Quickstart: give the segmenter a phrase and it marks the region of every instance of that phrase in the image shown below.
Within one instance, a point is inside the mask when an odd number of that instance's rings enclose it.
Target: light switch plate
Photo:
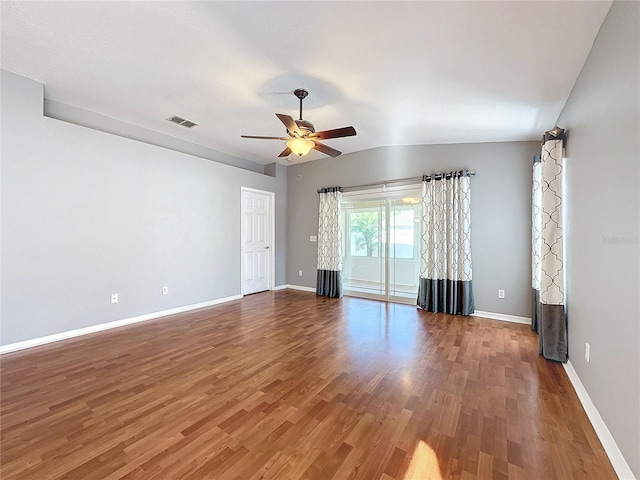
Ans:
[[[317,242],[317,236],[310,236],[310,242]]]

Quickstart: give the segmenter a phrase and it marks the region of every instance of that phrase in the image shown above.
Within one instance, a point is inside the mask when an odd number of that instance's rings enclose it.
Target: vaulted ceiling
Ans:
[[[44,83],[47,98],[95,112],[259,163],[272,163],[285,146],[283,141],[241,139],[240,134],[282,136],[286,130],[273,113],[283,113],[298,118],[298,101],[291,92],[300,86],[309,90],[302,115],[320,130],[354,125],[358,136],[329,140],[325,143],[345,153],[381,146],[396,145],[534,140],[555,124],[612,2],[552,1],[514,2],[370,2],[366,1],[304,2],[20,2],[2,1],[2,68]],[[199,124],[190,130],[165,120],[175,114]],[[324,158],[317,151],[304,159]]]

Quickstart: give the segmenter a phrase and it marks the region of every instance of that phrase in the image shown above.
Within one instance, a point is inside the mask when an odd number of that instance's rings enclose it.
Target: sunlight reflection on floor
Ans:
[[[436,454],[432,448],[422,440],[420,440],[415,448],[408,468],[402,480],[442,480],[441,474]]]

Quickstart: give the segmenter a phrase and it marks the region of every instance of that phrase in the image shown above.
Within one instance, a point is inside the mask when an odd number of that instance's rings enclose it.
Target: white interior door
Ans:
[[[243,188],[242,193],[242,232],[243,236],[242,257],[243,282],[242,293],[246,295],[271,289],[272,251],[272,205],[273,193]]]

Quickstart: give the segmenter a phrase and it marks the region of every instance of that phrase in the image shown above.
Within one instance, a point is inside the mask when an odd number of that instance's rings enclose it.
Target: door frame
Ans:
[[[270,274],[269,277],[269,286],[268,290],[273,290],[275,283],[275,213],[274,209],[275,205],[275,193],[269,191],[261,190],[249,187],[241,186],[241,194],[240,203],[241,207],[240,218],[241,240],[240,251],[241,263],[240,261],[241,275],[240,274],[241,283],[240,288],[242,297],[245,295],[244,288],[244,275],[245,271],[244,250],[245,239],[244,216],[244,201],[245,193],[257,193],[268,196],[269,200],[269,218],[268,220],[270,232],[268,257]]]

